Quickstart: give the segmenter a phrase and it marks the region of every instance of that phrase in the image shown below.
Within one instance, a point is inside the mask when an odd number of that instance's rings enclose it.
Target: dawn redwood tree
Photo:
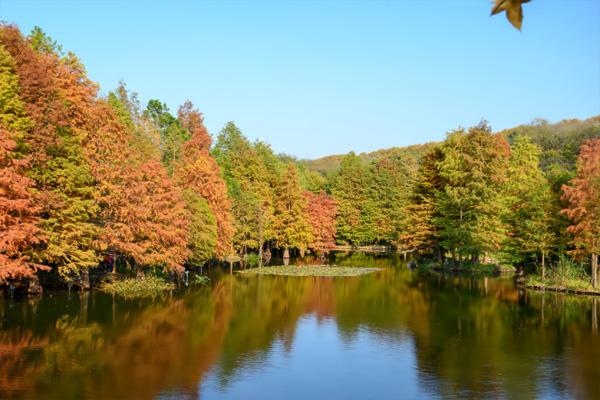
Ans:
[[[373,243],[377,236],[376,227],[375,203],[372,189],[370,169],[363,165],[359,157],[352,152],[342,158],[340,169],[334,179],[332,189],[332,195],[336,202],[338,208],[336,225],[337,237],[338,242],[356,245],[363,245]]]
[[[102,226],[101,240],[104,250],[124,256],[126,260],[132,261],[136,269],[148,266],[160,266],[175,272],[180,272],[191,253],[188,247],[189,227],[192,221],[181,191],[173,182],[163,165],[159,162],[160,154],[152,152],[139,152],[140,130],[145,128],[137,125],[141,117],[130,113],[131,105],[123,103],[123,96],[110,96],[107,103],[99,100],[97,106],[98,133],[93,139],[90,145],[90,154],[99,186]]]
[[[289,164],[278,185],[275,192],[273,227],[275,234],[275,238],[276,246],[284,250],[284,255],[289,254],[289,248],[295,248],[299,249],[302,255],[308,248],[308,244],[312,241],[312,231],[307,219],[305,212],[306,208],[306,200],[300,187],[296,169],[293,164]]]
[[[97,228],[94,223],[98,209],[95,200],[95,183],[85,156],[84,145],[90,134],[88,116],[98,89],[86,77],[82,66],[72,54],[62,57],[47,46],[36,48],[43,41],[23,38],[17,28],[3,25],[0,39],[13,58],[21,89],[20,97],[33,124],[31,128],[23,138],[23,146],[31,160],[28,176],[35,182],[36,202],[41,207],[39,225],[45,237],[44,245],[37,247],[33,255],[37,262],[57,266],[62,277],[70,281],[98,262],[99,258],[96,251]],[[45,43],[53,43],[49,38]]]
[[[218,229],[217,222],[206,200],[191,190],[184,190],[183,195],[190,216],[188,246],[190,253],[187,263],[196,266],[201,266],[211,259],[215,258],[218,238]]]
[[[374,161],[371,166],[372,186],[372,194],[375,205],[374,209],[375,223],[376,241],[380,243],[388,243],[397,242],[398,237],[402,228],[403,215],[403,211],[407,205],[412,183],[412,180],[405,171],[406,167],[404,161],[387,156]]]
[[[504,208],[502,190],[505,183],[509,152],[509,145],[502,136],[492,134],[490,127],[483,123],[466,131],[460,130],[450,133],[447,139],[441,147],[443,158],[439,163],[439,171],[442,182],[442,189],[436,195],[435,207],[437,215],[433,222],[439,230],[442,247],[453,253],[461,261],[468,257],[474,262],[479,262],[479,257],[499,250],[505,234],[505,229],[502,218]]]
[[[183,146],[181,150],[181,161],[176,163],[174,167],[174,180],[180,187],[192,191],[207,201],[209,207],[216,221],[217,227],[216,256],[221,258],[230,254],[232,250],[233,228],[231,209],[231,203],[227,195],[227,187],[221,176],[221,170],[215,159],[210,155],[211,137],[203,123],[203,115],[193,108],[192,103],[188,101],[179,109],[178,116],[182,126],[190,132],[191,138]]]
[[[320,256],[329,253],[330,250],[335,247],[335,238],[336,232],[335,227],[337,207],[334,199],[322,191],[318,195],[309,191],[305,191],[304,196],[306,200],[306,212],[309,224],[311,228],[312,238],[308,246],[309,248]]]
[[[563,186],[563,199],[567,201],[568,205],[562,212],[570,218],[572,224],[568,227],[568,231],[573,234],[573,243],[575,247],[575,254],[580,255],[588,254],[591,258],[592,286],[598,288],[598,254],[600,254],[600,139],[590,139],[582,144],[579,157],[577,161],[577,175],[569,184]]]
[[[150,160],[128,170],[127,183],[111,194],[110,203],[105,211],[106,223],[104,234],[108,247],[131,258],[135,262],[136,268],[147,266],[160,266],[175,272],[182,272],[184,264],[191,254],[188,248],[188,230],[190,222],[190,216],[181,192],[173,183],[161,163],[156,160]]]
[[[255,146],[251,144],[234,123],[230,122],[220,132],[212,153],[221,168],[223,177],[227,185],[228,195],[232,202],[232,211],[234,219],[234,236],[233,241],[235,249],[242,254],[246,254],[249,249],[257,249],[261,254],[263,244],[275,237],[272,228],[273,220],[273,202],[274,194],[268,177],[270,173],[264,161]]]
[[[19,87],[13,59],[3,46],[0,46],[0,285],[4,285],[10,282],[19,282],[34,278],[35,271],[41,267],[33,263],[30,257],[33,246],[39,244],[41,235],[37,226],[39,209],[34,203],[32,192],[34,182],[25,175],[28,164],[28,159],[24,157],[25,149],[22,142],[27,132],[32,127],[32,123],[25,115],[23,105],[19,98]],[[20,147],[17,141],[21,142]]]
[[[428,152],[423,158],[415,185],[409,202],[404,211],[403,229],[399,238],[399,245],[402,250],[415,252],[421,255],[431,254],[437,250],[439,262],[443,261],[443,252],[439,245],[440,229],[432,222],[436,216],[435,200],[442,189],[442,182],[439,169],[439,164],[443,158],[443,154],[440,148],[436,147]]]
[[[163,103],[155,99],[151,99],[148,103],[143,115],[151,121],[152,121],[155,127],[160,133],[160,147],[162,154],[162,161],[169,174],[173,174],[174,163],[181,160],[181,150],[183,145],[190,137],[190,132],[184,128],[179,120],[170,113],[168,107]]]
[[[553,218],[557,213],[557,200],[553,194],[549,183],[539,166],[540,149],[526,136],[518,136],[512,146],[505,188],[505,199],[506,203],[505,220],[507,227],[507,235],[502,247],[502,251],[509,262],[513,264],[522,264],[534,257],[541,254],[541,266],[542,276],[545,276],[545,262],[555,240]]]
[[[8,131],[0,126],[0,286],[11,282],[28,280],[34,278],[36,270],[46,268],[32,262],[30,255],[33,246],[39,243],[39,229],[37,225],[38,220],[37,216],[38,210],[33,201],[31,191],[33,184],[32,180],[23,175],[23,171],[27,164],[25,160],[20,160],[15,157],[16,142],[10,139]]]

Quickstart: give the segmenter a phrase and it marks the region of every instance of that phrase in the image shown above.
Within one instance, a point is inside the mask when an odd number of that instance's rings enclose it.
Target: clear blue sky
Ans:
[[[586,118],[600,113],[600,0],[534,0],[524,5],[525,18],[522,33],[513,28],[503,16],[489,17],[491,1],[301,2],[192,2],[49,1],[37,2],[0,0],[0,19],[18,24],[26,33],[37,24],[67,49],[76,53],[87,66],[90,77],[108,91],[122,79],[144,101],[155,97],[167,103],[173,112],[188,97],[202,110],[211,133],[217,133],[227,121],[233,120],[251,140],[259,138],[271,144],[276,151],[309,158],[353,150],[359,152],[443,139],[446,131],[461,126],[470,126],[485,117],[496,131],[542,117],[554,121],[566,118]]]

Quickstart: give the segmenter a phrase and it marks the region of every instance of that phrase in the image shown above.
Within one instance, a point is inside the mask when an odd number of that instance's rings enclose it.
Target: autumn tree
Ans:
[[[550,185],[540,168],[539,163],[540,149],[526,136],[518,136],[512,146],[505,188],[506,209],[504,218],[507,226],[507,235],[501,250],[510,264],[521,264],[541,254],[541,264],[542,276],[545,276],[545,262],[555,240],[553,219],[557,212],[557,200],[552,193]]]
[[[436,199],[443,187],[438,164],[443,160],[443,154],[440,148],[436,147],[429,151],[423,158],[419,172],[410,199],[403,212],[404,219],[402,224],[403,228],[399,238],[398,244],[401,250],[412,251],[422,255],[426,255],[437,251],[439,261],[442,261],[443,252],[440,246],[440,228],[433,223],[434,218],[438,216],[436,208]]]
[[[168,107],[157,99],[153,99],[148,102],[144,115],[151,120],[160,133],[160,147],[162,154],[162,161],[170,175],[173,171],[174,163],[181,159],[181,149],[183,145],[190,137],[190,132],[182,127],[181,122],[174,116],[170,113]]]
[[[210,211],[216,220],[218,237],[215,243],[216,249],[214,254],[220,258],[229,255],[232,249],[233,227],[231,208],[231,203],[227,195],[227,187],[221,175],[221,170],[215,159],[210,155],[211,137],[203,123],[202,114],[193,108],[192,104],[188,101],[178,110],[178,117],[182,126],[190,132],[191,139],[184,144],[181,151],[181,161],[174,163],[174,180],[180,187],[192,191],[207,201]]]
[[[34,203],[32,192],[34,182],[25,175],[28,160],[19,154],[17,140],[22,141],[27,132],[31,127],[31,122],[24,114],[23,105],[18,96],[19,92],[18,79],[16,75],[13,59],[3,46],[0,46],[0,285],[32,279],[36,271],[40,266],[31,262],[30,256],[33,246],[38,244],[40,235],[38,225],[38,208]]]
[[[228,194],[232,202],[232,209],[234,217],[235,234],[233,242],[236,249],[244,255],[249,249],[258,249],[260,253],[265,242],[274,238],[272,227],[273,221],[273,190],[266,178],[269,174],[264,159],[257,150],[231,121],[219,132],[213,154],[221,168],[224,179],[227,185]]]
[[[563,197],[568,203],[568,207],[561,211],[570,218],[572,224],[568,227],[568,231],[573,234],[573,241],[576,255],[589,255],[591,259],[592,285],[597,289],[598,285],[598,254],[600,254],[600,139],[591,139],[582,144],[577,164],[577,175],[569,184],[563,186]]]
[[[404,219],[403,211],[408,203],[415,177],[407,170],[408,164],[404,158],[399,158],[387,156],[374,160],[371,166],[372,187],[371,192],[375,204],[374,208],[375,228],[376,235],[375,240],[380,243],[392,243],[397,242],[400,232],[403,228],[402,224]]]
[[[370,171],[352,151],[343,158],[340,168],[334,179],[332,187],[332,194],[338,207],[336,227],[337,233],[337,241],[357,245],[371,244],[376,238],[375,215],[375,205],[373,199]]]
[[[284,257],[288,254],[290,248],[298,248],[303,255],[312,241],[312,230],[309,224],[305,213],[306,207],[306,200],[300,187],[297,172],[294,164],[289,163],[275,191],[273,230],[275,233],[275,242],[278,247],[284,250]]]
[[[45,243],[32,254],[37,262],[56,266],[63,277],[68,280],[76,278],[88,268],[97,264],[98,258],[96,247],[97,230],[93,221],[97,212],[95,200],[95,183],[85,156],[83,147],[90,134],[87,115],[96,95],[97,87],[87,79],[81,64],[72,53],[62,57],[52,51],[51,39],[41,40],[38,32],[36,37],[25,39],[16,28],[4,25],[0,39],[15,61],[15,67],[21,88],[20,95],[25,111],[30,117],[33,124],[23,139],[24,145],[30,152],[31,165],[28,175],[35,182],[36,202],[41,208],[39,225],[45,237]]]
[[[190,221],[191,217],[181,189],[174,184],[165,167],[160,161],[160,155],[153,152],[139,152],[139,141],[145,127],[138,125],[144,121],[139,115],[132,111],[132,105],[127,103],[127,96],[123,93],[108,98],[110,104],[99,102],[97,107],[100,134],[95,137],[90,148],[94,150],[90,156],[99,184],[102,225],[101,241],[106,251],[122,255],[131,267],[139,270],[147,266],[159,266],[171,271],[180,272],[191,254],[188,244]]]
[[[190,216],[188,242],[188,246],[190,253],[188,263],[196,266],[200,266],[216,256],[217,243],[218,239],[218,227],[216,219],[211,210],[207,201],[192,190],[184,190],[183,197],[186,203],[188,212]]]
[[[441,245],[461,260],[470,257],[471,261],[478,262],[480,256],[498,251],[505,235],[505,228],[501,217],[503,212],[502,189],[505,182],[509,151],[509,145],[503,137],[491,133],[491,129],[484,123],[467,131],[461,130],[451,132],[441,148],[443,157],[439,164],[439,172],[443,187],[437,194],[435,204],[437,215],[433,222],[439,230]]]
[[[309,191],[305,191],[304,196],[306,200],[306,213],[311,230],[312,238],[308,246],[311,250],[320,255],[327,254],[331,249],[335,247],[336,225],[335,226],[336,219],[337,207],[334,199],[322,191],[318,195]]]

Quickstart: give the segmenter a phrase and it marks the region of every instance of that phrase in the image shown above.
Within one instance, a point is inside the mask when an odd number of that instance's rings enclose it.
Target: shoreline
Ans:
[[[527,289],[539,292],[544,292],[563,293],[572,295],[585,296],[600,296],[600,291],[596,290],[592,290],[580,288],[570,288],[559,286],[550,286],[531,284],[524,284],[523,286]]]

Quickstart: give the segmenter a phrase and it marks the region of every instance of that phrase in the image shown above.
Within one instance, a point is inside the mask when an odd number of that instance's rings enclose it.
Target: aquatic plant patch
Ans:
[[[365,275],[382,269],[380,268],[354,267],[345,267],[333,265],[290,265],[288,266],[268,266],[239,271],[239,273],[248,274],[274,275],[297,276],[315,276],[334,277],[338,276],[343,277]]]
[[[124,297],[131,298],[154,297],[168,291],[175,290],[175,284],[157,277],[149,276],[141,279],[135,279],[131,278],[104,283],[100,286],[100,290],[113,294],[120,295]]]

